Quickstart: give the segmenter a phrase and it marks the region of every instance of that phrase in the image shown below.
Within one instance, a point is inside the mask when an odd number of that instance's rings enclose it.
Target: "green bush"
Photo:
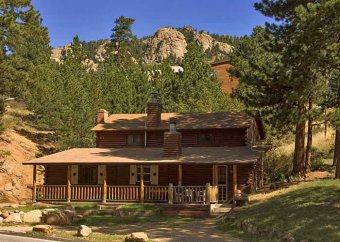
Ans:
[[[322,170],[324,166],[324,159],[328,158],[328,153],[326,153],[323,151],[313,147],[312,149],[311,166],[311,170],[313,171],[318,170]]]
[[[294,156],[290,153],[287,153],[278,149],[274,148],[274,149],[268,151],[265,156],[264,161],[264,170],[268,177],[273,181],[281,181],[285,179],[290,172],[292,167],[292,156]]]

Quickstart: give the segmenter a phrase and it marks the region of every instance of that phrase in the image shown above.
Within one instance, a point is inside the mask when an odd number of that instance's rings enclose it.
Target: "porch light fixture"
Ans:
[[[176,125],[177,121],[176,118],[170,118],[170,129],[169,127],[170,131],[171,132],[176,132]]]

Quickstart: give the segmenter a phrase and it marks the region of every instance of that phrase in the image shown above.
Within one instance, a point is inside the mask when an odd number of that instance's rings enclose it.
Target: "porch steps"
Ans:
[[[210,205],[200,204],[175,204],[169,205],[161,205],[161,213],[168,216],[176,216],[195,217],[209,217],[210,215]]]
[[[212,204],[211,215],[215,215],[217,216],[228,212],[232,209],[232,205],[230,204],[214,204],[213,206]]]

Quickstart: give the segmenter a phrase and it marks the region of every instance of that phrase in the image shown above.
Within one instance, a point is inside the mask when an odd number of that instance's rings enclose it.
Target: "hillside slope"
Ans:
[[[32,167],[22,165],[23,162],[55,151],[53,143],[49,139],[50,133],[48,132],[36,130],[34,127],[30,126],[26,117],[30,114],[26,111],[21,109],[16,109],[8,108],[3,119],[6,125],[6,131],[0,135],[0,202],[16,202],[30,200],[31,198],[31,190],[27,187],[32,184]],[[38,182],[42,182],[41,167],[38,170]]]

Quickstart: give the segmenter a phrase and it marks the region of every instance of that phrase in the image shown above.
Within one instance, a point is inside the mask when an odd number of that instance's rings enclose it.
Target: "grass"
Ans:
[[[85,241],[106,242],[121,242],[124,240],[125,236],[126,235],[107,234],[97,233],[93,233],[87,237],[79,237],[77,236],[77,232],[72,231],[62,231],[56,230],[49,234],[45,234],[34,232],[32,232],[28,233],[28,236],[38,238],[63,239],[67,241]]]
[[[260,228],[273,228],[279,231],[292,233],[297,241],[305,239],[312,241],[340,241],[340,180],[325,180],[321,181],[308,182],[298,185],[291,189],[287,189],[287,192],[255,202],[247,206],[237,209],[237,218],[235,222],[229,222],[217,226],[221,229],[249,240],[250,236],[238,230],[239,223],[246,219],[250,219],[250,222],[256,225]],[[272,239],[254,237],[255,241],[275,241]]]
[[[119,209],[124,211],[135,212],[143,212],[150,211],[156,209],[156,206],[149,204],[127,204],[120,206]]]
[[[161,214],[151,216],[143,217],[122,217],[114,216],[113,214],[105,212],[106,211],[96,211],[86,216],[82,219],[73,224],[75,224],[81,225],[79,224],[85,224],[89,226],[111,226],[129,224],[137,224],[135,225],[148,223],[165,222],[173,223],[178,222],[189,222],[193,220],[192,218],[178,217],[174,217],[159,215]]]

